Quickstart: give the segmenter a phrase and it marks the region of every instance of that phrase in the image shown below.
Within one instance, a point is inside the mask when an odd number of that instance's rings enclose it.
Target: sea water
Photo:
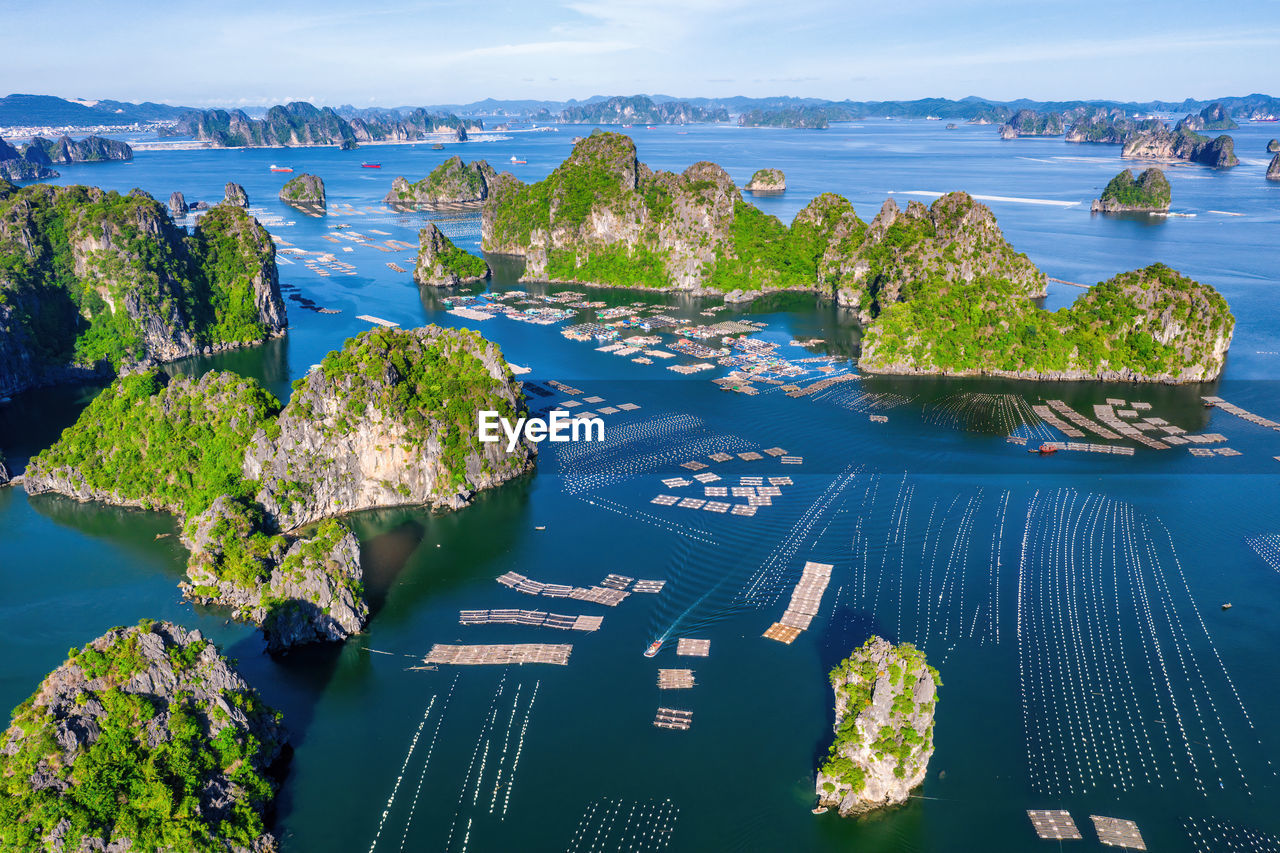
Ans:
[[[277,828],[286,851],[779,850],[972,851],[1040,849],[1024,810],[1069,809],[1092,849],[1098,849],[1089,814],[1136,820],[1150,850],[1266,849],[1280,833],[1276,772],[1280,579],[1266,543],[1280,531],[1280,434],[1201,406],[1201,395],[1218,395],[1261,415],[1280,419],[1280,304],[1275,295],[1280,185],[1265,182],[1267,124],[1232,132],[1243,165],[1224,172],[1183,164],[1167,169],[1177,217],[1101,217],[1087,207],[1124,162],[1117,146],[1068,144],[1059,139],[999,141],[992,127],[867,119],[821,132],[705,126],[629,130],[650,167],[677,170],[703,159],[721,164],[740,185],[761,166],[785,170],[785,194],[747,199],[787,221],[820,191],[841,192],[868,221],[889,196],[901,206],[958,188],[987,199],[1010,242],[1054,278],[1088,284],[1159,260],[1222,291],[1238,321],[1224,379],[1196,387],[861,377],[796,400],[765,384],[757,397],[722,392],[709,381],[725,369],[684,376],[563,339],[555,326],[464,319],[387,262],[411,269],[412,254],[323,239],[340,222],[372,239],[416,242],[417,229],[432,219],[463,248],[479,251],[478,214],[391,213],[379,203],[396,174],[418,179],[454,153],[538,180],[568,155],[577,126],[460,145],[368,146],[360,150],[140,151],[133,162],[63,167],[60,181],[216,202],[226,181],[240,182],[273,234],[306,251],[330,251],[358,272],[321,278],[298,261],[280,267],[281,281],[336,315],[289,305],[289,336],[260,347],[171,365],[183,373],[225,368],[255,377],[286,401],[292,381],[376,316],[410,327],[430,322],[478,329],[540,384],[556,379],[604,401],[640,407],[607,415],[604,442],[541,445],[537,471],[448,514],[401,508],[355,515],[372,615],[366,632],[344,644],[268,657],[257,631],[178,598],[185,558],[172,517],[0,489],[1,705],[18,705],[73,646],[141,617],[169,619],[206,632],[285,718],[295,751],[278,803]],[[813,772],[831,739],[832,699],[825,673],[872,633],[921,646],[943,677],[928,779],[908,805],[861,822],[814,814]],[[1088,416],[1108,397],[1152,404],[1146,412],[1194,433],[1223,433],[1241,456],[1196,458],[1183,447],[1118,456],[1065,452],[1041,459],[1005,438],[1060,439],[1027,411],[1056,398]],[[611,306],[640,301],[701,322],[749,318],[792,360],[831,355],[840,371],[857,352],[858,326],[847,313],[810,295],[776,295],[703,318],[717,300],[571,287]],[[12,468],[54,441],[98,389],[85,387],[31,391],[0,407],[0,441]],[[569,665],[413,669],[434,643],[573,643]],[[543,582],[590,586],[610,573],[668,582],[658,595],[633,594],[616,607],[523,595],[494,581],[510,570]],[[754,475],[792,480],[750,518],[651,503],[659,494],[693,497]],[[818,616],[791,646],[766,640],[807,560],[835,565]],[[603,615],[595,634],[501,625],[459,626],[458,610],[492,607]],[[314,219],[275,201],[286,175],[268,171],[273,162],[325,178],[330,214]],[[519,264],[495,258],[493,283],[464,292],[568,290],[518,282]],[[710,462],[706,456],[775,447],[803,459]],[[658,691],[658,668],[693,668],[694,689]],[[693,712],[687,732],[653,727],[658,706]],[[675,657],[679,637],[710,639],[709,658]],[[1066,306],[1083,290],[1053,283],[1045,306]],[[679,463],[698,459],[721,479],[704,485]],[[573,395],[529,396],[535,411]],[[657,638],[666,641],[655,659],[640,653]]]

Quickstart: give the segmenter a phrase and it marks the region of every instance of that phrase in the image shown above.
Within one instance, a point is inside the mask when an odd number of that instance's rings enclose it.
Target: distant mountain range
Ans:
[[[139,104],[107,100],[96,101],[70,100],[48,95],[13,94],[0,98],[0,126],[73,126],[120,125],[175,119],[190,108],[147,102]]]
[[[1280,98],[1264,94],[1175,101],[1127,101],[1101,100],[1039,101],[1028,99],[1000,101],[972,96],[960,99],[928,98],[912,100],[872,101],[834,100],[785,96],[757,98],[744,96],[679,98],[661,94],[626,96],[597,95],[581,100],[487,99],[459,104],[438,104],[415,107],[359,108],[346,104],[331,111],[344,119],[391,125],[412,114],[530,117],[537,121],[578,123],[599,116],[608,122],[635,116],[636,123],[661,121],[673,116],[688,122],[704,115],[718,121],[725,112],[735,116],[755,113],[751,123],[772,121],[766,113],[822,110],[831,121],[868,117],[974,119],[1002,123],[1022,109],[1046,113],[1063,113],[1080,108],[1100,108],[1144,115],[1149,113],[1192,114],[1215,102],[1221,104],[1230,117],[1248,119],[1280,116]],[[70,100],[48,95],[15,94],[0,98],[0,125],[86,126],[175,120],[198,110],[148,102],[139,104],[107,100]],[[269,107],[243,109],[247,117],[265,118]]]

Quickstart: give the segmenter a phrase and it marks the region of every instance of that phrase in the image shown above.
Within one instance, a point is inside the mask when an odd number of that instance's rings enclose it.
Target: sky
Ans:
[[[1174,100],[1280,92],[1280,0],[1237,0],[1209,4],[1184,0],[986,0],[768,0],[438,0],[429,3],[410,0],[239,0],[97,3],[69,0],[6,2],[4,51],[0,56],[0,91],[204,106],[255,106],[301,99],[328,105],[387,106],[464,103],[484,98],[564,100],[598,95],[659,93],[683,97],[794,96],[860,100],[979,96],[988,98]]]

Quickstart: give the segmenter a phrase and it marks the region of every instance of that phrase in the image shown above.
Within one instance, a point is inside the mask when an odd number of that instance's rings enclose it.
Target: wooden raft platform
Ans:
[[[460,611],[459,623],[463,625],[508,624],[542,626],[565,630],[573,630],[593,632],[600,628],[604,617],[582,615],[576,616],[556,614],[533,610],[499,609],[497,610],[466,610]]]
[[[693,670],[689,669],[660,669],[658,675],[658,687],[663,690],[674,689],[689,689],[695,686]]]
[[[677,646],[676,654],[680,656],[709,657],[711,640],[707,639],[679,638]]]
[[[1138,827],[1134,821],[1110,817],[1090,815],[1100,841],[1105,845],[1145,851],[1147,849]]]
[[[807,629],[819,610],[822,598],[829,583],[833,565],[810,562],[805,563],[801,578],[794,587],[790,602],[781,619],[770,627],[762,636],[788,644],[794,641],[800,632]]]
[[[1027,814],[1030,819],[1037,834],[1041,839],[1052,840],[1080,840],[1082,836],[1070,814],[1064,810],[1027,810]]]
[[[453,645],[435,644],[422,661],[426,664],[479,665],[499,665],[537,663],[567,665],[572,649],[570,644],[549,645],[545,644],[465,645]]]
[[[685,731],[690,728],[692,720],[692,711],[659,707],[653,723],[655,727]]]

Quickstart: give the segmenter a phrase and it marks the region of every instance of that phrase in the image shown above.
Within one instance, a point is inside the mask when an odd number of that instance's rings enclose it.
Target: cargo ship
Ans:
[[[275,172],[290,173],[294,171],[291,167],[283,167],[273,164],[269,167],[271,172]]]
[[[644,652],[644,656],[648,658],[654,658],[663,645],[663,641],[659,639],[650,644]]]

